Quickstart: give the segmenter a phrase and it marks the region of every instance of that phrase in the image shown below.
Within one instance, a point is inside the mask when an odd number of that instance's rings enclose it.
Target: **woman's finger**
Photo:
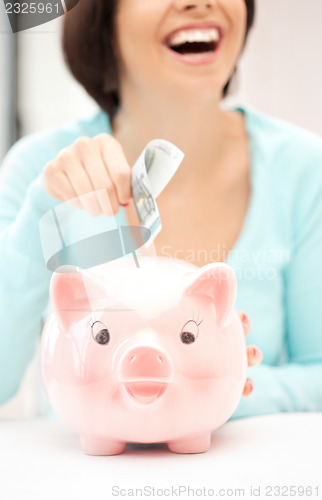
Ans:
[[[65,153],[64,157],[62,159],[63,170],[70,182],[77,196],[78,200],[86,211],[93,216],[98,216],[101,212],[101,208],[95,195],[94,189],[88,176],[82,164],[76,160],[74,155]]]
[[[95,138],[100,144],[102,157],[106,168],[116,191],[118,203],[122,205],[127,205],[130,201],[132,196],[131,187],[131,169],[126,158],[123,150],[121,146],[114,138],[114,137],[107,134],[101,134]]]
[[[251,379],[249,378],[247,378],[243,391],[242,395],[247,397],[248,396],[252,393],[253,389],[253,383]]]
[[[249,317],[242,311],[239,312],[240,318],[241,320],[243,325],[245,336],[246,336],[250,333],[251,329],[251,323]]]
[[[53,197],[62,201],[68,200],[76,197],[76,194],[68,178],[64,172],[56,168],[56,162],[52,160],[44,169],[43,180],[44,186],[47,192]]]
[[[248,362],[248,366],[255,366],[261,363],[263,359],[263,355],[261,350],[257,347],[252,345],[247,347],[247,354]]]
[[[95,192],[95,196],[103,214],[110,216],[117,213],[119,208],[119,204],[116,193],[115,187],[107,170],[102,157],[98,142],[92,139],[86,138],[81,138],[74,143],[76,154],[86,173]]]

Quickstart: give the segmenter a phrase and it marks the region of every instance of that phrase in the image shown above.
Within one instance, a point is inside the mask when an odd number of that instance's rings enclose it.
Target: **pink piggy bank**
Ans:
[[[138,269],[132,260],[126,258],[81,272],[54,273],[51,281],[50,294],[53,311],[46,323],[42,338],[42,368],[45,387],[49,401],[59,417],[80,434],[83,452],[94,455],[120,454],[128,443],[150,443],[165,442],[171,451],[179,453],[199,453],[209,449],[212,431],[226,422],[235,410],[241,397],[246,379],[247,362],[246,343],[241,321],[235,308],[236,290],[236,276],[227,264],[215,263],[199,268],[180,260],[144,257]]]

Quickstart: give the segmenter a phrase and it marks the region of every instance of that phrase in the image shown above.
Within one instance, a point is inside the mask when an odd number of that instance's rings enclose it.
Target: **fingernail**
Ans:
[[[122,204],[123,203],[119,204],[124,207],[127,207],[129,204],[130,203]]]
[[[247,318],[246,314],[244,313],[243,312],[242,316],[241,320],[242,318],[242,322],[246,322]]]
[[[243,395],[247,397],[248,396],[252,393],[253,389],[253,385],[250,379],[248,379],[244,387]]]
[[[249,381],[248,384],[249,392],[251,393],[252,392],[254,387],[252,381]]]
[[[256,358],[258,354],[258,350],[254,347],[253,346],[252,351],[253,357]]]

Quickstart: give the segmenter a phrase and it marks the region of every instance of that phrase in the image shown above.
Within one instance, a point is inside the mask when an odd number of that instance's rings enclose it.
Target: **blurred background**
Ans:
[[[257,0],[257,9],[255,27],[249,38],[246,49],[241,58],[231,95],[225,101],[227,105],[246,104],[309,129],[322,136],[322,34],[321,30],[322,0],[268,0]],[[65,67],[60,47],[61,18],[13,36],[4,8],[4,3],[0,0],[0,162],[12,144],[20,137],[41,130],[58,126],[68,121],[87,116],[97,110],[97,105],[73,79]],[[40,378],[37,355],[28,370],[19,392],[12,400],[0,408],[0,417],[26,417],[42,412],[43,402],[38,398]]]

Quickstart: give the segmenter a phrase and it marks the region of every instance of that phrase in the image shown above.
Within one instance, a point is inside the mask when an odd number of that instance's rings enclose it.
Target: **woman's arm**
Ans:
[[[34,353],[36,344],[43,326],[43,316],[48,304],[49,282],[52,274],[46,268],[40,239],[39,222],[42,216],[59,203],[92,190],[105,188],[113,211],[107,206],[109,216],[118,211],[120,203],[126,201],[131,195],[131,170],[117,141],[107,133],[101,133],[106,129],[105,116],[100,112],[93,120],[76,122],[55,131],[50,131],[23,139],[12,148],[6,157],[0,173],[0,386],[0,405],[14,395],[18,388],[26,368]],[[89,223],[92,232],[96,225],[95,219],[89,218],[82,212],[81,232]],[[113,219],[114,223],[120,223],[124,217],[121,210]],[[78,205],[91,213],[92,205]],[[76,193],[69,191],[65,186],[73,186]],[[98,215],[102,207],[97,206],[98,210],[92,215]]]
[[[40,216],[56,204],[55,200],[48,196],[43,188],[41,176],[36,169],[47,161],[48,152],[42,151],[38,143],[28,138],[18,142],[7,155],[1,168],[0,185],[0,405],[12,397],[18,389],[24,373],[35,352],[36,343],[42,328],[42,317],[48,301],[48,292],[50,273],[46,268],[42,252],[39,230]]]
[[[289,363],[282,366],[268,366],[263,363],[256,367],[249,368],[248,376],[253,380],[254,386],[253,393],[247,398],[243,397],[238,406],[231,419],[283,412],[322,411],[322,360],[321,362],[304,364],[300,363]]]
[[[291,210],[293,234],[293,242],[290,262],[285,274],[285,294],[286,334],[288,354],[288,363],[281,366],[265,366],[265,361],[259,366],[250,368],[248,376],[254,380],[254,389],[249,398],[243,398],[232,418],[280,412],[322,411],[322,147],[320,142],[312,151],[308,151],[307,164],[303,163],[303,167],[295,185],[284,187],[293,190],[293,198]]]

